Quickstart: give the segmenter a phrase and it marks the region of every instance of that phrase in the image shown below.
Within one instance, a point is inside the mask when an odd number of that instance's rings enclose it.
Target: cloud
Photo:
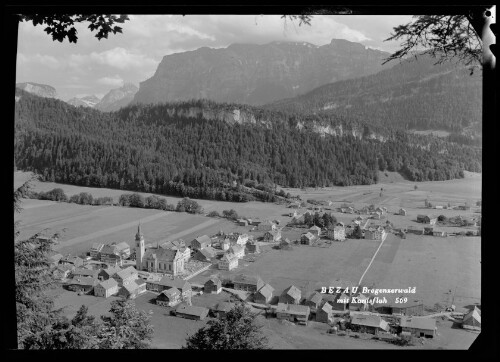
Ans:
[[[156,66],[157,62],[154,60],[145,56],[144,54],[135,53],[121,47],[117,47],[100,53],[92,52],[89,57],[91,61],[124,70],[124,69],[137,68]]]
[[[116,75],[113,77],[103,77],[97,80],[97,83],[104,85],[116,87],[120,87],[123,86],[124,81],[123,80],[120,76]]]
[[[52,56],[48,55],[43,55],[38,53],[33,55],[28,56],[22,53],[18,53],[17,57],[17,61],[19,65],[24,65],[32,67],[34,66],[41,65],[49,68],[55,70],[59,68],[61,64],[60,64],[59,60]]]

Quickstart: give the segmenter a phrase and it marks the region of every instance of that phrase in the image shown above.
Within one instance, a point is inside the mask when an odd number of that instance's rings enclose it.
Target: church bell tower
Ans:
[[[135,237],[136,245],[136,270],[142,270],[142,265],[143,259],[145,252],[145,245],[144,238],[141,231],[141,227],[140,223],[139,223],[137,232]]]

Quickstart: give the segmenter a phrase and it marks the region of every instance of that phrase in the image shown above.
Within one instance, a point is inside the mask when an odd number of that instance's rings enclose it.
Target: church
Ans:
[[[184,273],[185,269],[184,268],[186,260],[185,253],[177,248],[175,249],[163,248],[159,246],[146,249],[144,238],[141,232],[141,228],[139,223],[137,234],[135,238],[136,244],[136,269],[156,273],[169,274],[176,276]]]

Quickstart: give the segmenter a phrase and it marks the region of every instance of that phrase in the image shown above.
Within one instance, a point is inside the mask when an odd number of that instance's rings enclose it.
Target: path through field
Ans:
[[[379,251],[384,242],[387,237],[387,235],[386,233],[386,237],[383,238],[380,243],[379,246],[372,257],[368,265],[362,275],[357,285],[361,285],[362,280],[372,264],[372,263]]]

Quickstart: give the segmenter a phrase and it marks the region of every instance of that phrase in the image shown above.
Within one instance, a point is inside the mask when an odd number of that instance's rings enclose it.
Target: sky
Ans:
[[[333,39],[344,39],[377,49],[392,52],[398,48],[400,42],[384,42],[389,36],[395,26],[411,22],[411,16],[372,16],[368,15],[350,16],[314,16],[310,26],[283,19],[277,15],[173,15],[129,15],[130,20],[121,25],[124,33],[110,34],[108,39],[97,40],[85,23],[76,25],[78,39],[77,43],[53,41],[50,35],[46,34],[41,25],[35,26],[30,22],[24,22],[19,24],[16,82],[34,82],[53,86],[62,100],[94,94],[100,98],[110,90],[121,87],[125,83],[132,83],[136,85],[154,75],[156,69],[163,57],[170,54],[194,50],[201,47],[224,48],[234,43],[265,44],[274,41],[292,41],[307,42],[319,46],[327,44]]]

